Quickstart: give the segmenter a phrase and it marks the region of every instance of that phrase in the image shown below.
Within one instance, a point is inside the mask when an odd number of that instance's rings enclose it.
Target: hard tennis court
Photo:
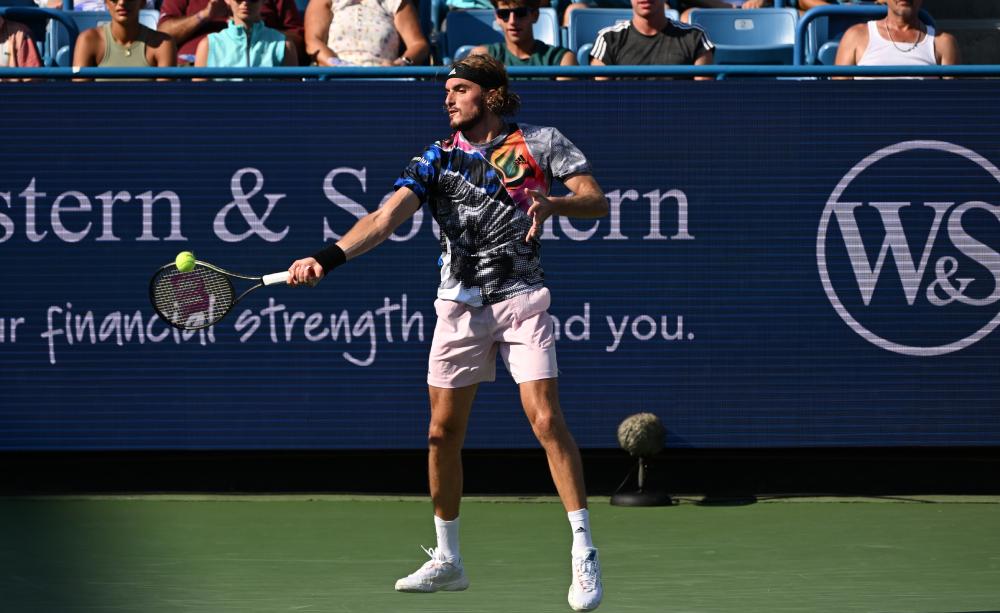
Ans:
[[[467,498],[463,505],[462,548],[472,585],[466,593],[395,594],[392,583],[424,562],[419,545],[434,545],[429,501],[422,498],[342,496],[168,496],[8,498],[0,500],[0,611],[139,611],[522,612],[566,612],[569,535],[563,510],[554,498]],[[1000,611],[1000,497],[898,497],[894,498],[777,498],[706,507],[693,497],[668,508],[620,508],[594,497],[591,505],[596,544],[600,546],[606,595],[601,612],[704,611],[722,612],[835,611],[946,613]]]

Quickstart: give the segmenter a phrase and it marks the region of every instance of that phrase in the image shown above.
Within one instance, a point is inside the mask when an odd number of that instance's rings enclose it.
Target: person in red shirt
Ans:
[[[0,67],[41,67],[41,60],[29,28],[21,23],[10,21],[0,17]]]
[[[211,33],[218,32],[226,28],[231,15],[230,9],[225,0],[164,0],[161,6],[161,13],[158,29],[172,36],[178,47],[178,63],[193,63],[198,45],[203,38]],[[298,57],[304,57],[304,31],[302,19],[294,0],[263,0],[261,15],[263,23],[269,27],[283,32],[299,52]]]

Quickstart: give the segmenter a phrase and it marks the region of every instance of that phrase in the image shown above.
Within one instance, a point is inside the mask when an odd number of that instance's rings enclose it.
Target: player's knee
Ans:
[[[453,447],[461,443],[462,433],[456,428],[450,427],[446,424],[440,423],[431,423],[428,430],[428,447],[447,448]]]
[[[561,417],[551,412],[545,411],[540,411],[535,413],[534,417],[531,424],[534,433],[540,442],[544,444],[550,441],[559,440],[565,429],[565,425]]]

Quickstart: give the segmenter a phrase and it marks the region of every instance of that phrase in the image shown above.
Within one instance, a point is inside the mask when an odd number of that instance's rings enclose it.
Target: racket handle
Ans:
[[[289,278],[289,271],[284,271],[282,272],[265,275],[262,278],[263,285],[267,286],[268,285],[283,283],[287,283]]]

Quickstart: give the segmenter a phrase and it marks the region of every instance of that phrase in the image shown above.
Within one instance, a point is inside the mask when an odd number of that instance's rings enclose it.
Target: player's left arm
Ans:
[[[552,215],[558,215],[581,218],[595,218],[605,216],[609,209],[607,198],[592,174],[575,174],[563,182],[572,193],[566,196],[548,196],[536,190],[528,190],[534,200],[527,212],[532,218],[532,225],[525,239],[527,242],[541,235],[543,223]]]

